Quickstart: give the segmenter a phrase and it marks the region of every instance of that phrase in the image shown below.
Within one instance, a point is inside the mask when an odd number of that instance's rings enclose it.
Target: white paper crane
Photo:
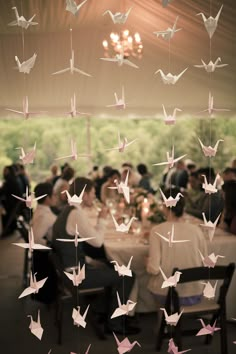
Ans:
[[[165,308],[160,308],[164,313],[165,319],[167,324],[172,326],[176,326],[183,312],[183,310],[178,314],[177,312],[171,315],[168,315],[168,314]]]
[[[210,146],[205,146],[200,139],[199,137],[198,139],[200,144],[203,152],[206,157],[214,157],[216,155],[219,143],[225,141],[221,139],[217,140],[217,141],[214,147]]]
[[[168,115],[166,112],[164,105],[162,105],[163,109],[164,117],[164,121],[166,125],[174,125],[176,121],[176,112],[178,111],[182,111],[181,109],[175,108],[173,111],[172,115]]]
[[[103,14],[103,16],[107,14],[109,14],[114,24],[125,24],[125,23],[127,20],[129,15],[132,8],[132,7],[125,13],[123,13],[117,12],[113,14],[110,10],[106,10]]]
[[[182,273],[178,271],[177,270],[172,277],[171,275],[168,279],[167,277],[163,271],[161,267],[159,267],[160,270],[163,277],[164,281],[162,284],[161,288],[174,287],[176,287],[177,283],[179,282],[180,276]]]
[[[31,192],[29,195],[28,188],[29,187],[26,187],[26,191],[25,198],[20,197],[13,194],[11,195],[21,201],[25,202],[26,206],[31,209],[33,208],[33,204],[34,202],[47,196],[47,194],[42,195],[38,197],[34,197],[35,192]]]
[[[15,149],[19,149],[21,150],[21,154],[20,154],[19,158],[22,162],[24,165],[31,164],[33,163],[35,158],[36,152],[36,141],[33,148],[33,149],[26,153],[25,152],[23,148],[24,147],[18,147]]]
[[[141,346],[138,341],[135,341],[131,343],[127,337],[121,341],[119,341],[119,340],[115,334],[114,332],[113,334],[116,341],[117,347],[117,349],[119,354],[123,354],[131,351],[133,347],[137,344],[140,348]]]
[[[24,96],[26,97],[23,97],[23,110],[21,111],[16,110],[8,108],[6,108],[6,110],[11,112],[19,114],[24,116],[25,119],[27,119],[31,116],[29,115],[37,115],[43,113],[41,112],[35,112],[29,111],[29,105],[28,96]]]
[[[164,72],[160,69],[155,72],[155,74],[156,74],[160,72],[161,78],[164,84],[171,84],[173,85],[177,83],[177,82],[186,71],[189,68],[185,68],[180,74],[176,75],[170,74],[172,73],[164,74]]]
[[[70,111],[65,113],[68,114],[69,114],[71,118],[74,118],[78,116],[90,116],[90,113],[81,112],[76,109],[76,97],[75,92],[72,98],[71,97],[70,106]]]
[[[216,253],[211,253],[211,254],[206,256],[206,257],[203,256],[200,250],[199,249],[199,253],[204,266],[210,268],[214,268],[219,257],[220,258],[225,258],[225,256],[217,255],[214,254]]]
[[[213,239],[214,235],[217,224],[221,215],[221,213],[219,214],[214,223],[211,220],[207,221],[204,211],[202,214],[203,216],[204,224],[200,224],[200,226],[201,226],[207,230],[208,236],[211,242]]]
[[[91,345],[90,343],[85,353],[86,354],[88,354],[91,346]],[[77,353],[71,352],[69,353],[71,354],[75,354]]]
[[[202,65],[194,65],[194,67],[199,68],[203,68],[207,71],[206,72],[210,73],[214,72],[216,68],[221,68],[226,66],[229,64],[218,64],[221,62],[221,58],[219,56],[214,63],[211,59],[207,65],[201,58]]]
[[[127,108],[126,107],[125,99],[124,86],[122,86],[122,96],[119,100],[117,94],[115,93],[114,92],[115,100],[116,103],[111,105],[107,105],[106,107],[114,107],[119,110]]]
[[[116,54],[114,58],[99,58],[102,60],[107,61],[114,62],[118,64],[118,66],[123,66],[121,65],[125,64],[134,68],[138,69],[139,67],[128,59],[125,58],[124,52],[124,48],[122,46],[121,51],[121,53],[117,54]]]
[[[211,92],[209,92],[208,104],[208,108],[202,111],[198,112],[199,113],[197,114],[206,112],[211,116],[212,116],[214,112],[223,111],[221,112],[226,111],[224,112],[229,111],[230,111],[229,109],[219,108],[214,108],[214,99],[212,95],[211,96]]]
[[[30,227],[30,229],[28,231],[28,238],[29,242],[27,243],[11,243],[14,245],[21,247],[25,249],[29,249],[31,253],[34,250],[48,250],[52,248],[39,244],[35,243],[34,240],[34,236],[32,227]]]
[[[55,160],[59,160],[63,159],[70,158],[73,160],[77,160],[79,156],[80,157],[87,157],[91,156],[88,154],[79,154],[78,156],[76,143],[72,138],[71,140],[71,154],[66,156],[56,158]]]
[[[207,19],[203,12],[197,14],[197,16],[201,15],[204,22],[204,24],[210,38],[212,38],[213,35],[217,27],[218,22],[221,12],[223,8],[223,5],[222,5],[215,18],[211,16],[208,18]]]
[[[174,157],[174,147],[173,145],[171,155],[168,151],[166,154],[167,157],[167,161],[159,163],[153,164],[153,166],[160,166],[167,165],[169,169],[173,167],[176,162],[180,160],[186,156],[186,154],[179,156],[181,157],[175,158]]]
[[[77,246],[78,248],[78,243],[90,240],[90,239],[94,239],[96,237],[82,238],[79,236],[78,227],[76,223],[75,237],[74,239],[70,238],[72,239],[66,239],[60,238],[62,239],[56,239],[57,241],[64,242],[74,242],[76,248]]]
[[[82,283],[82,282],[85,278],[85,263],[82,268],[81,270],[80,267],[80,263],[78,264],[77,273],[75,268],[73,268],[73,272],[72,274],[68,272],[64,271],[65,275],[71,280],[74,286],[77,286]]]
[[[168,348],[168,353],[171,354],[181,354],[185,353],[189,351],[191,351],[191,349],[184,350],[182,351],[178,351],[178,347],[175,344],[173,339],[172,337],[169,341]]]
[[[16,7],[12,7],[13,11],[14,10],[16,18],[17,19],[13,21],[8,24],[10,26],[18,26],[23,28],[26,29],[30,26],[39,24],[37,22],[33,22],[33,20],[36,15],[34,15],[28,20],[26,20],[24,16],[19,16],[18,11]]]
[[[117,232],[128,233],[131,225],[134,220],[138,220],[137,219],[136,217],[131,217],[128,223],[126,224],[122,223],[120,224],[119,225],[113,215],[111,214],[115,227]]]
[[[34,54],[31,58],[27,59],[29,60],[23,61],[21,64],[17,56],[15,56],[15,60],[17,64],[17,67],[19,71],[20,72],[29,74],[35,63],[35,61],[37,56],[38,55],[34,53]]]
[[[166,30],[162,31],[159,31],[153,32],[158,38],[159,36],[163,38],[164,40],[168,40],[172,39],[175,33],[181,30],[182,29],[176,29],[176,27],[179,16],[177,16],[174,24],[172,28],[170,27],[169,26]]]
[[[74,15],[78,15],[78,13],[80,9],[87,1],[88,0],[85,0],[81,3],[78,5],[77,6],[76,1],[72,0],[66,0],[66,11],[70,12]]]
[[[79,196],[78,197],[75,193],[72,197],[70,194],[67,189],[61,192],[62,193],[66,193],[68,201],[68,204],[71,206],[77,206],[81,204],[83,200],[84,191],[85,191],[87,185],[85,185],[81,192]]]
[[[174,243],[181,243],[191,241],[189,240],[174,240],[174,224],[172,224],[172,227],[171,232],[168,232],[168,236],[166,237],[157,232],[154,233],[156,234],[164,240],[164,241],[169,243],[169,247],[172,247]]]
[[[83,326],[81,327],[85,328],[87,323],[86,323],[85,319],[90,305],[88,305],[83,315],[81,315],[80,310],[80,306],[77,306],[78,310],[77,311],[74,307],[72,313],[73,322],[74,320],[74,325],[79,326],[77,327]]]
[[[66,68],[53,73],[51,74],[54,75],[61,74],[67,72],[71,73],[69,74],[74,74],[75,72],[83,75],[89,77],[91,77],[91,75],[85,72],[80,69],[76,68],[74,64],[74,50],[71,51],[70,66]]]
[[[134,142],[138,139],[131,140],[133,141],[128,142],[128,139],[126,137],[122,140],[121,141],[120,132],[118,132],[118,146],[113,148],[107,149],[105,150],[109,151],[114,150],[118,150],[120,152],[124,152],[124,150]]]
[[[216,289],[218,281],[218,279],[215,283],[215,284],[213,287],[209,281],[207,283],[205,282],[201,282],[204,286],[205,284],[204,290],[203,288],[203,293],[204,297],[208,298],[209,299],[213,299],[215,296]]]
[[[133,260],[133,256],[131,256],[129,261],[127,265],[128,266],[122,265],[120,266],[117,261],[111,261],[111,263],[114,263],[114,267],[115,271],[117,271],[120,277],[121,276],[127,276],[132,277],[132,270],[130,269],[132,258]]]
[[[41,325],[40,318],[40,310],[38,310],[38,314],[37,321],[34,321],[32,316],[30,315],[27,316],[30,317],[31,322],[30,323],[29,329],[30,329],[32,334],[36,336],[39,340],[41,340],[43,333],[44,330],[43,329]]]
[[[205,324],[203,320],[204,319],[199,319],[202,325],[202,327],[196,335],[196,336],[207,335],[209,334],[213,336],[214,332],[215,332],[221,329],[221,328],[216,327],[216,320],[213,325],[212,327],[210,324],[206,325]]]
[[[179,193],[177,194],[175,198],[174,198],[171,196],[170,195],[167,199],[166,197],[162,190],[161,189],[160,187],[159,189],[161,194],[165,205],[167,206],[165,207],[175,207],[177,203],[180,199],[180,197],[183,197],[183,194]]]
[[[114,187],[107,187],[110,189],[117,189],[119,194],[123,194],[127,203],[129,204],[130,202],[130,189],[128,185],[129,171],[128,169],[124,183],[122,180],[119,184],[118,180],[115,179],[114,182],[117,185]]]
[[[48,277],[45,278],[39,281],[36,281],[36,272],[33,276],[31,271],[30,276],[30,286],[25,289],[20,295],[18,298],[21,298],[29,295],[34,293],[38,293],[38,292],[43,286],[48,278]]]
[[[128,300],[126,304],[121,304],[121,301],[118,292],[117,293],[118,307],[113,313],[111,317],[111,319],[117,317],[124,315],[128,315],[129,312],[132,311],[136,304],[137,303],[130,300]]]
[[[220,178],[220,176],[218,173],[215,178],[215,180],[213,184],[207,182],[206,176],[204,175],[201,176],[204,178],[204,182],[203,182],[202,186],[205,191],[206,194],[213,194],[217,192],[216,184],[218,179]]]

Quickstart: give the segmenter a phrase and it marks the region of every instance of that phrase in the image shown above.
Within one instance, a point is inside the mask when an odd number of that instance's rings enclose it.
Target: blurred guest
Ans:
[[[228,167],[226,167],[223,172],[222,175],[223,181],[226,182],[232,180],[236,180],[236,168]]]
[[[109,174],[112,169],[112,167],[110,166],[104,166],[102,172],[102,176],[96,180],[95,189],[97,199],[101,200],[101,188],[103,184],[107,181],[108,177]]]
[[[185,164],[183,160],[179,160],[178,162],[177,160],[176,167],[175,180],[174,182],[175,186],[180,188],[187,189],[188,179],[188,175],[189,177],[188,171]]]
[[[53,188],[53,192],[55,195],[55,208],[52,209],[57,213],[59,213],[67,204],[67,197],[66,193],[61,193],[66,190],[68,191],[70,187],[70,180],[71,182],[74,176],[75,172],[75,170],[71,167],[65,167],[62,172],[62,173],[61,177],[57,180]]]
[[[46,182],[50,183],[54,186],[56,182],[59,178],[60,177],[58,173],[58,165],[54,164],[50,167],[51,174],[47,179],[46,177]]]
[[[127,174],[128,169],[129,171],[129,186],[132,187],[137,187],[141,178],[140,174],[134,170],[132,163],[126,162],[122,164],[121,171],[121,179],[124,180]]]
[[[119,171],[115,169],[112,169],[108,175],[107,181],[102,185],[101,190],[101,201],[105,204],[108,199],[117,200],[118,198],[118,193],[117,189],[110,189],[111,186],[112,188],[116,187],[116,185],[115,181],[117,181],[119,182],[121,177]]]
[[[236,159],[233,159],[231,166],[233,169],[236,169]]]
[[[198,200],[201,196],[202,190],[201,183],[198,174],[198,172],[194,171],[196,172],[192,172],[189,177],[188,189],[186,190],[184,194],[185,200],[185,209],[188,213],[188,208],[189,210],[193,207],[194,207]]]
[[[151,185],[151,179],[152,175],[148,172],[147,166],[144,164],[140,164],[138,165],[137,166],[137,170],[140,175],[141,175],[141,179],[139,180],[138,187],[142,188],[153,194],[155,193]]]
[[[202,262],[199,256],[199,249],[205,257],[207,254],[207,247],[206,240],[202,231],[199,226],[189,223],[184,222],[182,218],[184,207],[184,198],[181,198],[178,202],[176,206],[172,208],[167,208],[163,203],[163,212],[165,215],[167,221],[156,226],[151,230],[148,261],[147,262],[147,272],[151,274],[148,286],[149,290],[155,295],[159,305],[163,305],[165,302],[165,297],[167,294],[167,288],[162,289],[163,277],[160,271],[160,266],[166,276],[171,277],[174,267],[183,268],[189,268],[202,266]],[[199,283],[188,283],[190,284],[178,285],[178,290],[181,297],[181,304],[184,306],[195,304],[201,301],[202,293],[202,285]],[[169,243],[162,240],[157,234],[158,233],[166,237],[172,232],[172,227],[174,227],[174,240],[190,240],[179,244],[174,244],[170,249]],[[173,188],[171,193],[174,198],[181,190],[177,188]]]
[[[224,221],[227,226],[227,230],[236,235],[236,180],[232,180],[225,182],[222,188],[223,188],[224,200],[225,200],[224,213],[223,212],[224,217]]]

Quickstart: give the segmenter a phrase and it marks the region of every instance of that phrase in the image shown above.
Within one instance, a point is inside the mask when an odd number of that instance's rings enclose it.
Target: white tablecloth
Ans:
[[[111,228],[108,228],[105,240],[105,246],[107,254],[110,260],[115,260],[120,264],[128,265],[127,264],[132,254],[133,258],[131,265],[131,268],[136,274],[137,283],[131,295],[131,300],[137,301],[136,312],[151,312],[156,311],[156,306],[153,297],[146,287],[150,276],[146,273],[145,266],[146,258],[148,254],[148,244],[145,244],[143,239],[139,239],[133,235],[116,232]],[[225,256],[225,258],[219,258],[217,264],[226,264],[236,261],[236,236],[226,232],[220,229],[216,229],[215,235],[212,242],[208,241],[208,248],[209,254],[213,252],[216,254]],[[236,271],[233,277],[227,297],[227,318],[231,319],[232,317],[236,318]],[[195,219],[195,223],[200,221]],[[187,222],[191,221],[188,217]]]

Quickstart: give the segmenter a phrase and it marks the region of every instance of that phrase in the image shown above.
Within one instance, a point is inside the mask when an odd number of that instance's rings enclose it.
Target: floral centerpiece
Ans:
[[[165,218],[159,207],[157,200],[154,195],[145,190],[141,188],[135,188],[131,193],[130,204],[134,209],[135,216],[140,220],[142,220],[143,213],[145,213],[146,217],[147,220],[153,223],[160,223],[166,220],[165,219]]]

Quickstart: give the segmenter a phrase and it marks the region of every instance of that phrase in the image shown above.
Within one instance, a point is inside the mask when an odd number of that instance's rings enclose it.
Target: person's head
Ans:
[[[3,177],[5,180],[13,178],[16,176],[15,170],[13,166],[11,165],[7,166],[6,165],[3,169]]]
[[[68,166],[70,167],[65,167],[63,170],[61,177],[63,179],[67,181],[69,181],[74,177],[75,171],[72,167]]]
[[[236,159],[233,159],[231,167],[234,169],[236,169]]]
[[[148,172],[147,166],[144,164],[141,163],[137,165],[137,170],[141,176],[146,175]]]
[[[176,168],[179,170],[184,170],[186,168],[185,164],[183,160],[180,160],[176,162]]]
[[[53,206],[54,204],[54,200],[53,187],[51,183],[43,182],[45,183],[41,183],[37,184],[34,190],[35,196],[36,198],[42,195],[46,194],[46,196],[45,197],[38,200],[38,204],[42,204],[50,206]]]
[[[226,182],[225,182],[222,187],[224,193],[224,197],[226,214],[231,216],[236,215],[236,180],[231,180]]]
[[[170,214],[172,213],[174,216],[178,218],[182,216],[184,212],[185,203],[184,198],[180,198],[175,207],[169,208],[167,208],[164,204],[163,207],[163,211],[166,217],[168,218]],[[177,187],[175,187],[164,191],[163,192],[167,198],[171,195],[174,199],[177,195],[177,194],[181,192],[179,188]],[[171,209],[171,213],[170,212]]]
[[[203,175],[205,175],[208,182],[209,183],[215,182],[214,181],[216,176],[215,173],[214,169],[211,167],[202,167],[204,168],[199,168],[197,171],[199,180],[203,183],[204,182],[204,178]]]
[[[57,176],[58,172],[58,166],[55,164],[51,165],[51,168],[50,169],[53,176]]]
[[[115,169],[112,169],[109,174],[108,177],[108,181],[110,184],[114,184],[114,182],[115,180],[119,181],[121,176],[119,171]]]
[[[236,168],[227,167],[227,169],[226,167],[222,174],[223,181],[226,182],[232,180],[236,180]]]
[[[189,177],[189,184],[192,190],[193,189],[195,190],[200,189],[200,181],[198,177],[198,172],[192,172]]]
[[[71,195],[75,194],[79,196],[81,193],[85,185],[86,185],[86,187],[83,196],[83,202],[82,200],[83,205],[87,207],[91,207],[92,206],[96,196],[95,194],[95,190],[93,181],[90,179],[83,177],[77,177],[70,186],[70,187],[69,191]]]

